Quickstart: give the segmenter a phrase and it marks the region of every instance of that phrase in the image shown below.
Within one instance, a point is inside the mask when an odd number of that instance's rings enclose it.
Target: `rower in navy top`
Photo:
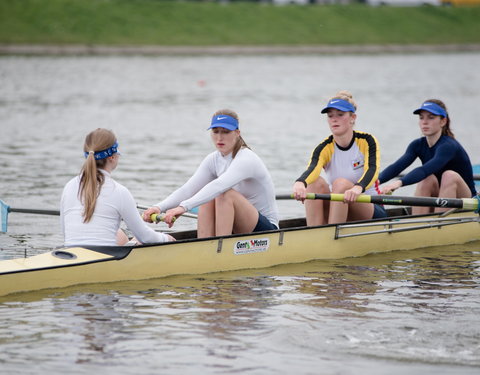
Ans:
[[[382,187],[381,192],[387,195],[400,187],[418,183],[414,195],[419,196],[457,198],[465,198],[475,196],[476,192],[471,163],[468,155],[459,142],[455,139],[450,127],[450,119],[445,104],[437,99],[431,99],[424,102],[421,107],[412,113],[419,114],[419,124],[421,131],[424,136],[411,142],[404,155],[379,174],[380,183],[384,183],[399,175],[405,169],[412,164],[417,157],[421,160],[422,166],[414,169],[403,177]],[[428,213],[433,208],[427,207],[412,207],[412,214],[421,214]],[[435,208],[439,212],[446,210],[442,208]]]

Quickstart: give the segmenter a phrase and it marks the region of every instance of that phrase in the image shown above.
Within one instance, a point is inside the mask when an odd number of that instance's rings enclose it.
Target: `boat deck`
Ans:
[[[280,229],[287,229],[305,227],[306,225],[306,218],[292,218],[279,221]],[[405,217],[411,214],[411,207],[403,206],[398,207],[388,208],[387,211],[388,217]],[[197,230],[189,230],[187,231],[174,232],[170,233],[176,240],[189,240],[197,238]]]

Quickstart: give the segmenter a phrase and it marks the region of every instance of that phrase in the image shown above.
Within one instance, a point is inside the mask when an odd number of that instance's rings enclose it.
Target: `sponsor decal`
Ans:
[[[353,161],[352,166],[354,170],[361,168],[363,168],[364,164],[363,160],[355,160],[357,161]]]
[[[266,251],[269,247],[270,242],[269,238],[263,238],[261,239],[252,239],[237,241],[234,244],[233,250],[235,255],[249,254],[254,253],[262,252]]]

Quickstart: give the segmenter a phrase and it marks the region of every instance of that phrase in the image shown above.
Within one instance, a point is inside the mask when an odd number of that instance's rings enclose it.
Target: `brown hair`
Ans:
[[[95,209],[97,197],[100,193],[101,188],[104,182],[104,176],[99,169],[103,169],[107,162],[107,158],[98,160],[95,160],[94,153],[100,151],[104,150],[112,146],[115,142],[116,138],[113,132],[109,130],[101,128],[99,128],[87,134],[84,144],[84,152],[89,153],[82,168],[80,180],[79,195],[80,200],[84,206],[84,210],[83,215],[84,219],[84,223],[88,223],[91,219]]]
[[[448,114],[448,111],[445,104],[441,100],[437,99],[429,99],[424,102],[431,102],[436,104],[442,107],[447,113],[446,121],[446,125],[442,128],[442,135],[446,135],[452,138],[456,138],[450,128],[450,118]]]
[[[249,148],[250,150],[250,148],[246,143],[240,135],[236,143],[232,152],[232,158],[234,158],[238,152],[242,147]],[[230,116],[234,118],[239,122],[239,118],[238,114],[234,111],[229,109],[222,109],[217,111],[216,111],[213,116],[225,115]]]

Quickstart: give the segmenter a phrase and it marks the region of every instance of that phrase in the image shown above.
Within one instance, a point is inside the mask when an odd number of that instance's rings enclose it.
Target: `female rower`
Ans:
[[[217,150],[207,155],[194,174],[185,184],[162,201],[144,212],[144,221],[151,222],[149,215],[166,211],[165,222],[172,226],[174,219],[195,207],[199,207],[197,237],[220,236],[235,233],[245,233],[278,229],[278,211],[276,203],[274,187],[270,174],[262,161],[246,144],[240,134],[238,114],[231,110],[225,109],[216,112],[213,116],[211,122],[211,138]]]
[[[350,93],[346,91],[341,91],[331,98],[321,113],[327,113],[330,130],[332,134],[324,140],[314,149],[306,171],[298,178],[293,186],[293,192],[294,198],[305,203],[307,225],[311,226],[357,220],[385,217],[386,213],[383,206],[369,203],[356,203],[357,197],[362,193],[373,195],[378,194],[377,178],[379,170],[380,156],[378,143],[374,136],[367,133],[353,130],[356,118],[356,105]],[[320,200],[309,200],[305,201],[307,193],[344,193],[344,202],[331,202]],[[325,171],[326,179],[320,176],[323,167]]]
[[[122,218],[140,243],[153,243],[171,241],[176,240],[169,235],[155,232],[143,222],[137,210],[135,201],[128,189],[112,179],[111,173],[117,166],[119,159],[118,145],[115,135],[110,130],[99,128],[87,135],[84,144],[85,161],[80,174],[72,179],[65,185],[61,200],[61,225],[64,236],[64,246],[85,245],[105,245],[109,246],[122,245],[128,242],[128,238],[123,231],[119,229]]]
[[[421,132],[424,136],[411,142],[403,156],[384,170],[379,177],[380,182],[384,183],[399,175],[402,171],[412,164],[417,157],[421,160],[422,166],[416,168],[404,176],[395,181],[383,186],[381,190],[383,194],[388,194],[401,187],[417,183],[415,195],[418,196],[454,198],[464,198],[476,196],[476,192],[471,162],[467,153],[455,138],[450,128],[450,119],[445,105],[440,99],[429,99],[412,113],[419,115],[419,124]],[[426,214],[434,209],[429,207],[412,207],[412,214]],[[445,209],[437,208],[437,212],[445,211]]]

